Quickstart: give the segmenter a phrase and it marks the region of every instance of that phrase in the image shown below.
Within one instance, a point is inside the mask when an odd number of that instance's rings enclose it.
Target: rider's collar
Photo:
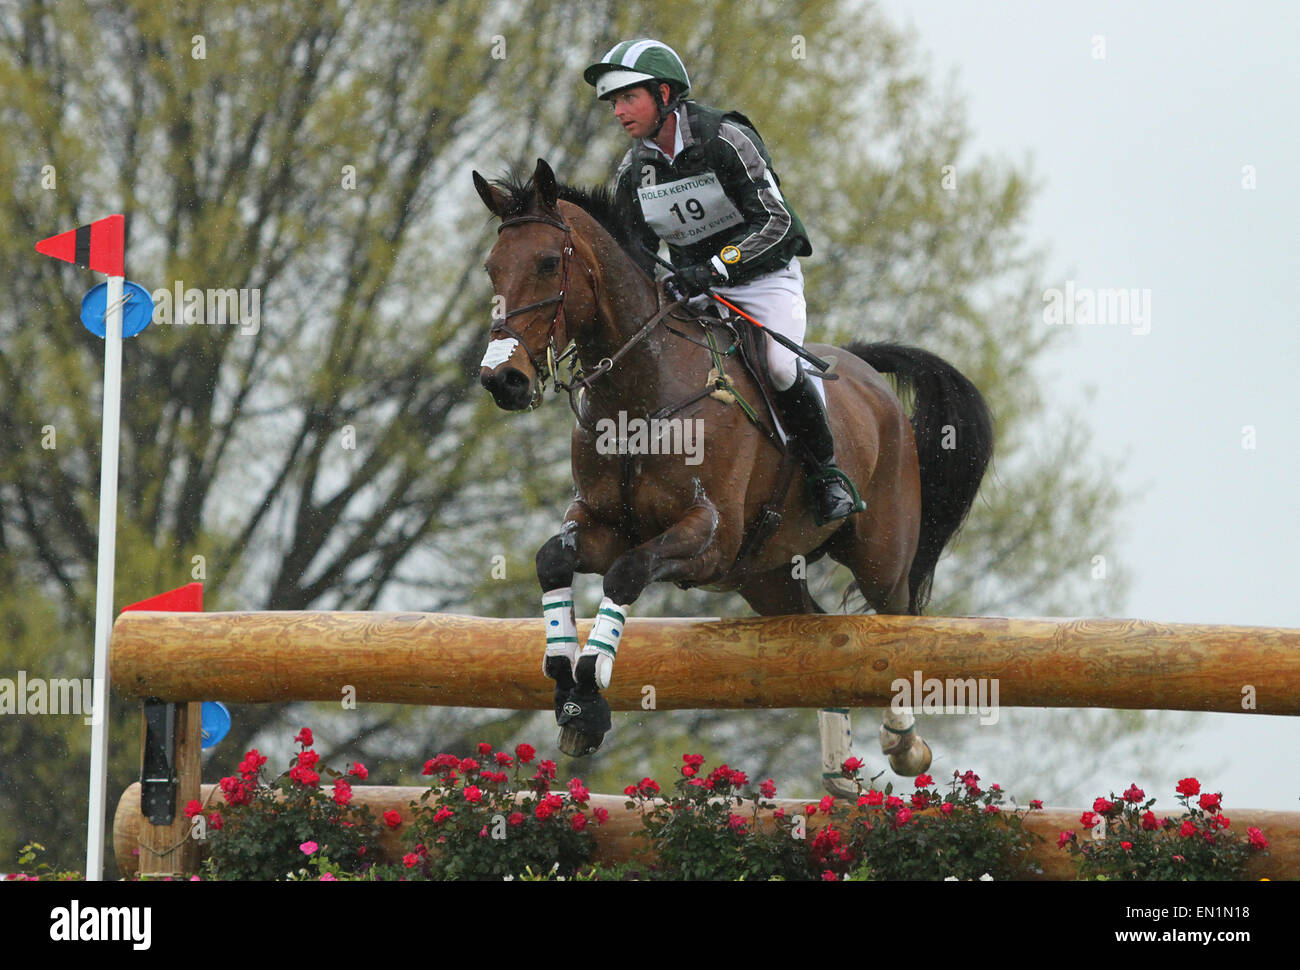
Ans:
[[[679,155],[685,146],[694,142],[691,138],[685,103],[683,101],[674,111],[676,119],[673,156],[667,160],[671,161]],[[643,146],[668,158],[653,138],[643,138],[641,142]]]

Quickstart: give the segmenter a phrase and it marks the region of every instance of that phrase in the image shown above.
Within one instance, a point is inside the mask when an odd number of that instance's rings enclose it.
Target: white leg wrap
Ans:
[[[586,645],[583,649],[581,656],[595,655],[597,687],[602,690],[608,687],[611,680],[613,667],[626,619],[628,607],[615,604],[609,597],[604,597],[601,603]]]
[[[901,739],[898,732],[905,732],[914,727],[915,719],[911,708],[906,708],[901,711],[896,711],[892,706],[885,708],[880,733],[881,752],[886,754],[906,748],[911,744],[910,736],[905,733]]]
[[[572,588],[568,587],[544,593],[542,599],[542,606],[546,632],[546,642],[545,657],[561,656],[567,659],[571,668],[576,661],[579,649]]]

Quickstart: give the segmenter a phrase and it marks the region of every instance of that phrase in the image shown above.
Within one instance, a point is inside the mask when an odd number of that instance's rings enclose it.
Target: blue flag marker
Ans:
[[[124,284],[123,329],[123,338],[130,337],[142,332],[151,322],[154,311],[154,302],[150,293],[143,286],[126,280]],[[107,283],[100,283],[89,291],[83,299],[81,309],[81,322],[89,331],[102,338],[106,336],[105,316],[107,307]]]
[[[225,737],[231,727],[231,719],[227,708],[219,702],[202,702],[201,725],[201,748],[206,749],[214,747]]]

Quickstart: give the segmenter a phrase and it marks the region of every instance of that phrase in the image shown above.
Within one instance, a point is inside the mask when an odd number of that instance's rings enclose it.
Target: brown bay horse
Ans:
[[[991,417],[978,390],[952,366],[926,351],[892,344],[854,344],[843,350],[809,343],[809,351],[838,359],[825,391],[838,464],[856,484],[867,510],[818,527],[808,504],[802,471],[795,468],[775,529],[739,554],[765,503],[773,503],[785,465],[778,440],[725,396],[705,393],[718,377],[703,324],[665,316],[667,299],[615,218],[608,191],[563,187],[540,158],[530,182],[489,183],[474,172],[476,191],[502,224],[487,263],[498,306],[479,379],[501,408],[518,412],[540,403],[547,377],[571,392],[581,384],[572,436],[572,466],[577,492],[558,531],[536,554],[548,642],[542,670],[556,682],[555,702],[561,749],[572,756],[594,752],[610,725],[609,709],[598,692],[609,683],[626,611],[651,581],[738,592],[760,616],[820,612],[797,565],[828,555],[851,570],[859,593],[876,612],[921,614],[939,556],[970,510],[994,446]],[[929,767],[930,749],[915,733],[912,711],[886,709],[880,733],[881,748],[898,774],[915,775]],[[602,575],[605,598],[585,649],[577,641],[571,588],[575,572]],[[821,711],[824,779],[836,794],[839,763],[850,753],[847,711]],[[735,393],[771,424],[761,406],[763,391],[733,355],[723,367]],[[562,384],[556,359],[572,343],[581,379]],[[890,373],[914,400],[910,418],[883,373]]]

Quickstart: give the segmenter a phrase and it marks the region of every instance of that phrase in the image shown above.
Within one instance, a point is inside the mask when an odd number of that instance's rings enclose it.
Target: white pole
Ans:
[[[103,392],[102,446],[95,629],[91,759],[87,853],[85,878],[88,882],[103,879],[104,824],[106,803],[108,692],[108,643],[113,617],[113,605],[119,438],[124,276],[109,276],[107,282],[105,326],[105,366]]]

